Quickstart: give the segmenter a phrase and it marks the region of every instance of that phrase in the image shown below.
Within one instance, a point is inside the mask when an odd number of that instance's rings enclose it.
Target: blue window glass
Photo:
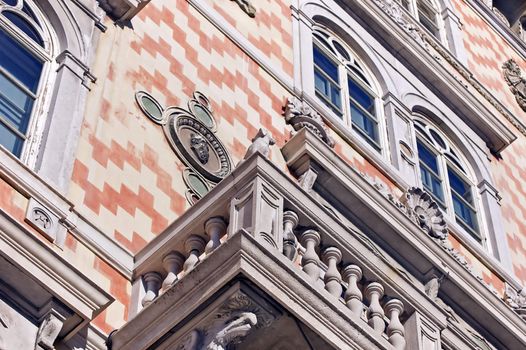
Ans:
[[[336,112],[341,115],[341,91],[339,84],[338,66],[325,55],[321,51],[318,47],[313,46],[314,72],[316,93],[320,96],[327,105]]]
[[[43,40],[40,35],[30,23],[16,13],[8,11],[3,11],[2,14],[4,16],[8,19],[17,27],[26,34],[40,46],[44,46]]]
[[[428,148],[421,143],[422,142],[417,141],[417,146],[420,163],[421,180],[424,186],[443,207],[445,206],[444,195],[442,185],[442,181],[439,175],[438,165],[438,161],[436,155],[431,152]]]
[[[0,54],[0,143],[14,154],[20,156],[23,144],[25,140],[30,117],[35,99],[43,64],[34,57],[29,51],[24,48],[7,34],[0,30],[0,47],[10,54]]]
[[[454,171],[448,167],[448,177],[451,189],[454,211],[458,222],[463,226],[469,228],[470,233],[476,233],[478,230],[475,210],[473,207],[474,200],[471,188],[471,186],[466,182]],[[474,236],[478,239],[478,234]]]
[[[351,118],[353,125],[359,128],[361,132],[367,136],[367,141],[377,148],[379,139],[377,123],[375,117],[376,112],[375,109],[375,102],[374,98],[349,76],[348,81],[349,92],[350,98]]]

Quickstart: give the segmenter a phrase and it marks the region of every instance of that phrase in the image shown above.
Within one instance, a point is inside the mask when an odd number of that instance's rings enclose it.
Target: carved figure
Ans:
[[[268,158],[270,151],[270,145],[274,145],[276,142],[270,133],[264,128],[260,128],[257,134],[252,140],[252,144],[248,148],[246,153],[243,159],[248,159],[252,155],[257,152],[261,153],[265,158]]]
[[[510,88],[510,90],[515,96],[517,102],[522,109],[526,112],[526,80],[521,75],[521,70],[519,66],[513,59],[510,59],[504,63],[502,67],[504,76],[506,82]]]
[[[298,131],[305,127],[310,130],[331,147],[334,147],[334,141],[330,135],[323,120],[319,114],[310,107],[294,97],[289,99],[284,109],[284,113],[285,119],[288,124],[292,125],[295,131]]]
[[[50,313],[44,320],[40,326],[37,336],[36,342],[35,349],[41,349],[50,350],[55,349],[53,345],[63,326],[63,322],[54,315]]]
[[[257,316],[251,312],[242,312],[235,318],[226,323],[224,327],[218,332],[210,344],[209,343],[206,349],[209,350],[225,350],[228,345],[237,343],[250,332],[257,323]]]
[[[442,213],[440,209],[436,203],[428,193],[419,188],[413,187],[407,191],[404,200],[408,211],[408,215],[427,233],[431,236],[443,240],[446,238],[448,233],[447,226]]]
[[[249,0],[233,0],[231,1],[235,1],[243,11],[249,15],[249,17],[255,18],[256,10]]]
[[[508,284],[506,284],[505,289],[505,294],[504,299],[507,304],[513,309],[526,321],[526,288],[524,288],[518,292]]]
[[[204,137],[198,134],[192,133],[190,139],[190,145],[192,150],[198,159],[202,164],[207,164],[207,163],[209,159],[209,147],[207,142]]]

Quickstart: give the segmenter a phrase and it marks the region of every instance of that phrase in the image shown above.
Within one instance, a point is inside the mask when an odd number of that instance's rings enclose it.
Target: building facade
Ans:
[[[518,0],[99,0],[0,0],[0,349],[297,349],[526,349],[526,160],[526,3]]]

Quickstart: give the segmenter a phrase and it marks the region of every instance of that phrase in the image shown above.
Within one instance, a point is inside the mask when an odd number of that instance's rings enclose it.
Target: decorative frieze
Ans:
[[[289,100],[284,108],[284,114],[286,122],[291,125],[296,132],[303,128],[306,128],[310,130],[331,147],[334,147],[334,141],[330,135],[324,122],[320,115],[309,106],[295,97],[287,99]]]
[[[139,107],[146,116],[155,123],[163,127],[164,134],[175,152],[187,167],[183,172],[183,179],[188,189],[186,195],[188,201],[192,205],[232,171],[232,164],[226,148],[215,134],[217,127],[210,102],[202,93],[196,91],[189,102],[187,109],[171,106],[165,108],[151,95],[143,91],[138,91],[135,96]]]
[[[509,59],[502,66],[504,78],[511,91],[514,95],[517,102],[522,109],[526,112],[526,79],[522,77],[521,70],[518,64],[513,59]]]

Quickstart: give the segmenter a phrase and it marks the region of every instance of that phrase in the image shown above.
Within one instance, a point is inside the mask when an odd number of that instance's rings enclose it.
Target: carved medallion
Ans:
[[[447,237],[448,233],[447,225],[444,219],[443,214],[437,204],[428,193],[417,187],[412,187],[407,192],[404,199],[407,207],[408,214],[422,229],[432,237],[443,240]]]
[[[150,95],[140,90],[136,95],[136,99],[142,111],[154,122],[163,126],[164,133],[170,144],[183,163],[188,167],[183,173],[183,178],[188,188],[186,196],[191,205],[201,198],[220,181],[232,171],[232,164],[227,150],[215,134],[216,124],[209,100],[199,92],[195,92],[192,99],[188,102],[188,109],[172,106],[164,108]]]

